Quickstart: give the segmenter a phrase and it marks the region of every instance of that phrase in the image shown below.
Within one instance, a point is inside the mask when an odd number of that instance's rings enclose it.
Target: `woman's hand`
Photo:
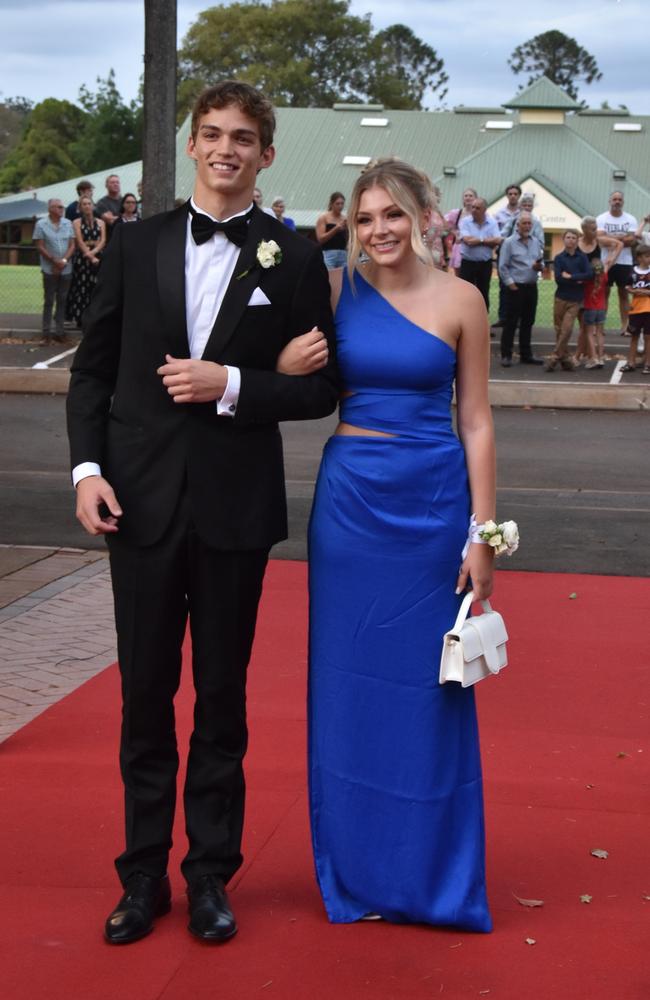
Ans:
[[[493,590],[493,571],[494,551],[492,547],[486,544],[478,543],[471,543],[469,551],[461,567],[457,581],[457,593],[462,593],[468,588],[468,584],[471,580],[471,587],[477,600],[484,600],[490,597]]]
[[[276,371],[290,375],[309,375],[324,367],[328,360],[328,346],[324,335],[316,326],[308,333],[295,337],[286,345],[277,358]]]

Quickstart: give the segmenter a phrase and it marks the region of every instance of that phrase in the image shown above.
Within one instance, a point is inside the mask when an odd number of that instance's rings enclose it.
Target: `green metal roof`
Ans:
[[[513,109],[562,110],[567,111],[579,109],[582,105],[570,98],[561,88],[543,75],[517,94],[509,102],[504,103],[504,107]]]
[[[343,112],[332,109],[277,108],[276,157],[272,166],[260,173],[258,183],[263,192],[265,205],[269,207],[276,196],[283,196],[287,206],[287,213],[300,226],[313,226],[319,214],[326,210],[330,194],[338,189],[348,198],[363,164],[343,162],[345,157],[375,157],[397,155],[423,169],[431,176],[441,174],[444,166],[452,166],[492,141],[495,133],[484,129],[487,119],[513,121],[512,115],[494,112],[457,115],[451,112],[386,111],[377,112],[353,111],[349,108]],[[183,158],[183,162],[177,162],[177,193],[186,197],[193,190],[194,162]],[[185,141],[190,127],[187,120],[180,131]],[[361,123],[379,119],[388,121],[386,125]]]
[[[0,198],[0,206],[31,196],[45,202],[50,198],[60,198],[66,205],[77,198],[76,185],[81,179],[88,179],[94,186],[94,197],[96,202],[106,194],[105,179],[112,173],[118,173],[121,183],[121,190],[123,194],[129,192],[136,193],[137,183],[142,177],[142,161],[132,163],[78,176],[61,182],[27,189],[21,193],[4,196]]]
[[[566,120],[570,128],[598,150],[618,168],[626,170],[628,177],[633,177],[646,189],[650,192],[650,116],[627,115],[623,113],[612,117],[607,111],[600,117],[594,116],[572,115]],[[640,131],[619,131],[615,129],[617,123],[624,125],[637,124],[641,126]],[[645,215],[650,209],[650,195],[641,211]],[[618,182],[612,181],[612,189],[616,188]]]
[[[640,218],[650,210],[650,117],[620,115],[623,124],[640,124],[640,131],[616,131],[617,118],[608,112],[599,115],[567,114],[563,124],[517,126],[518,115],[494,109],[454,112],[397,111],[346,106],[345,110],[277,108],[276,158],[272,166],[258,175],[266,206],[279,194],[286,200],[287,212],[300,227],[311,227],[326,208],[331,191],[341,190],[348,198],[363,163],[344,163],[344,157],[360,158],[397,155],[425,170],[441,186],[443,210],[459,207],[464,187],[475,186],[490,203],[502,195],[507,183],[520,182],[531,176],[578,214],[597,214],[605,209],[612,189],[621,188],[626,194],[626,209]],[[187,198],[194,187],[195,165],[185,152],[189,128],[189,117],[178,131],[176,139],[176,196]],[[120,174],[123,191],[134,190],[141,175],[141,161],[88,175],[95,186],[96,198],[104,194],[104,179],[111,171]],[[41,200],[56,196],[72,202],[78,177],[68,181],[30,190]],[[24,192],[0,199],[1,204],[26,198]],[[625,170],[626,180],[614,179],[613,170]],[[445,167],[455,170],[455,174],[444,174]]]
[[[436,182],[444,185],[445,205],[461,205],[462,191],[468,186],[477,187],[490,204],[504,193],[505,184],[520,182],[531,176],[545,186],[565,204],[579,214],[597,214],[606,209],[611,191],[618,186],[625,192],[626,210],[639,217],[647,212],[650,201],[650,191],[636,180],[631,171],[623,183],[613,178],[613,171],[619,166],[569,125],[526,125],[501,136],[487,147],[458,163],[456,177],[436,177]]]

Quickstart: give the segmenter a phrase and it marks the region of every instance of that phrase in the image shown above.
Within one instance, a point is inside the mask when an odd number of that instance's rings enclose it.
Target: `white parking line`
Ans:
[[[610,384],[615,385],[619,384],[622,378],[622,370],[627,361],[624,360],[619,360],[616,364],[611,376],[610,380]]]
[[[59,361],[72,354],[74,354],[77,348],[76,347],[57,355],[45,361],[35,363],[32,367],[34,369],[47,369],[50,365]]]

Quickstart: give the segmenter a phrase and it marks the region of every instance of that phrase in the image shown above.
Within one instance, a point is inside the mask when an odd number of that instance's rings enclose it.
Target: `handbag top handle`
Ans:
[[[474,591],[469,591],[465,596],[460,606],[456,620],[450,632],[457,635],[466,619],[472,604],[475,599]],[[480,602],[484,611],[491,612],[492,610],[489,600],[485,599]]]

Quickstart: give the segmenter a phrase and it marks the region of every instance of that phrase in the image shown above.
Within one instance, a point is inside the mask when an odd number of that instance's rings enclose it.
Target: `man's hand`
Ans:
[[[76,516],[86,531],[92,535],[114,533],[118,531],[118,520],[122,513],[112,488],[108,482],[101,476],[89,476],[82,479],[78,484],[76,489],[77,495]]]
[[[222,397],[227,385],[228,375],[225,367],[213,362],[191,359],[177,359],[167,354],[165,357],[166,363],[156,370],[162,378],[162,382],[175,403],[203,403],[215,401]]]
[[[513,291],[518,291],[518,287],[516,283],[513,282],[508,285],[509,289]]]
[[[328,345],[325,336],[317,327],[313,327],[308,333],[293,338],[284,348],[279,355],[276,364],[276,371],[290,375],[308,375],[324,367],[328,360]]]

